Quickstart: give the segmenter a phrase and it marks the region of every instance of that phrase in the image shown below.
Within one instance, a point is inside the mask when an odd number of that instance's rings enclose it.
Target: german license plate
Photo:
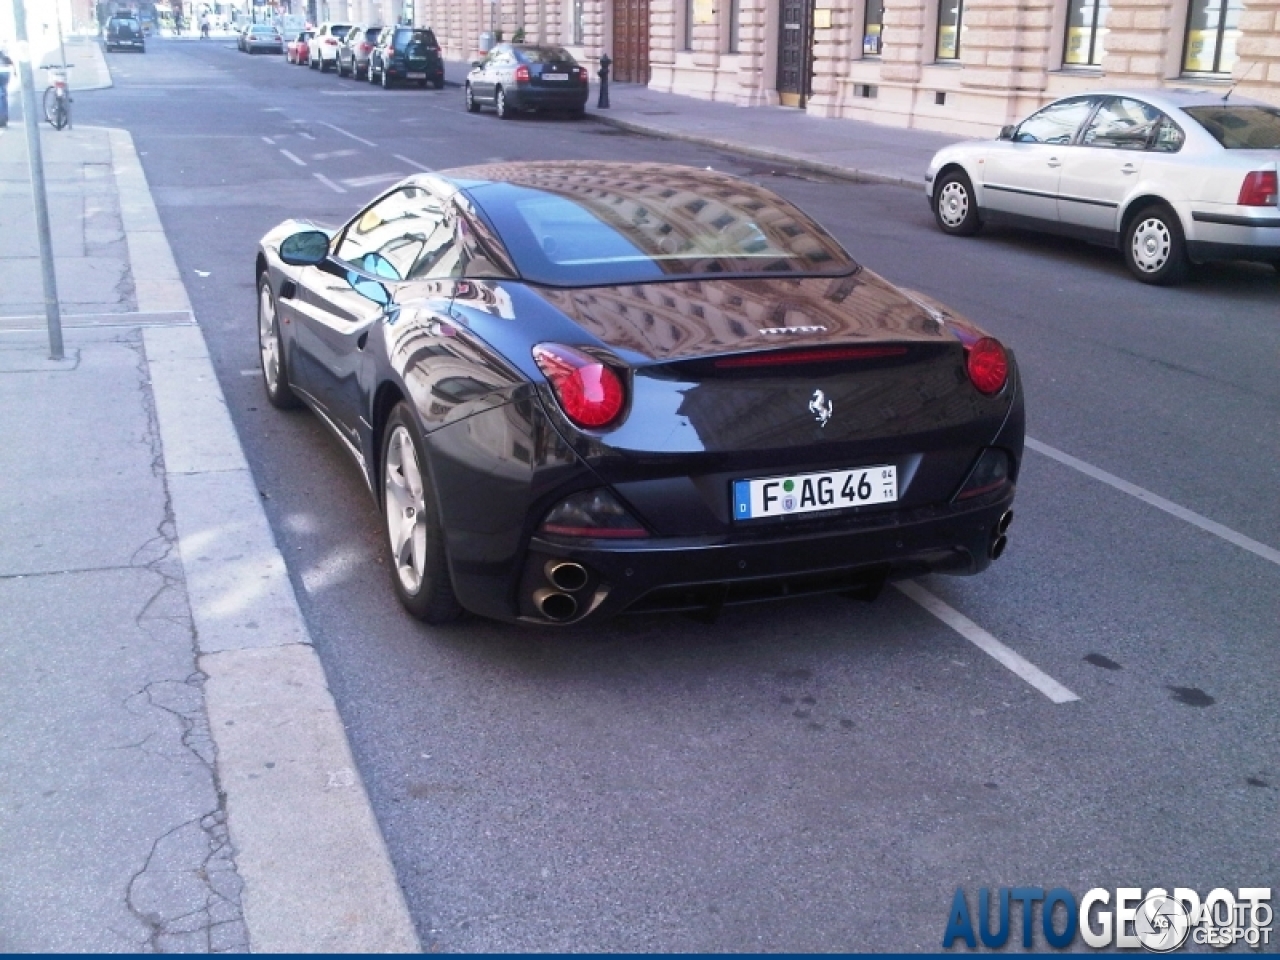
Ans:
[[[543,81],[566,81],[569,77],[564,74],[544,74],[542,76]]]
[[[770,517],[804,514],[893,502],[898,499],[896,467],[892,465],[879,465],[845,470],[733,481],[733,511],[735,520],[751,520]]]
[[[408,79],[425,79],[426,77],[425,72],[408,72],[406,75]]]

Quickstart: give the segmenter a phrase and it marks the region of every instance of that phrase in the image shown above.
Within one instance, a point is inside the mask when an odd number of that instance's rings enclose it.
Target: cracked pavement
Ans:
[[[204,699],[205,676],[197,667],[196,639],[180,560],[141,334],[136,330],[78,331],[67,362],[49,362],[42,335],[12,333],[0,342],[0,409],[40,413],[11,419],[0,477],[0,654],[0,770],[0,858],[7,876],[0,888],[0,952],[38,951],[227,952],[249,948],[238,875],[228,834]]]

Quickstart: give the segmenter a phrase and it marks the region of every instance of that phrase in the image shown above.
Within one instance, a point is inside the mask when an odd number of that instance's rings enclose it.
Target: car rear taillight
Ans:
[[[1277,171],[1252,171],[1246,176],[1239,192],[1238,204],[1246,206],[1273,206],[1277,205],[1280,188],[1277,177]]]
[[[608,489],[598,489],[574,494],[549,511],[539,528],[539,532],[558,536],[602,538],[643,538],[649,535],[647,530],[623,507]]]
[[[325,45],[334,46],[338,46],[338,41],[331,37],[327,37],[324,41]]]
[[[993,492],[1002,488],[1010,481],[1010,456],[1006,451],[998,448],[987,448],[982,453],[971,470],[956,498],[962,500]]]
[[[517,83],[526,83],[530,81],[530,72],[527,65],[519,65],[515,72],[515,78]]]
[[[845,347],[782,351],[721,358],[714,361],[715,369],[736,369],[783,366],[879,358],[905,355],[908,348],[899,346],[882,346],[878,347]]]
[[[1008,375],[1008,360],[1006,350],[995,338],[983,337],[967,348],[966,365],[968,376],[975,387],[982,393],[989,396],[999,393],[1006,384]]]
[[[625,390],[617,374],[605,364],[571,347],[550,343],[533,347],[533,358],[550,383],[562,409],[571,421],[581,427],[592,429],[610,425],[619,417],[625,404]]]

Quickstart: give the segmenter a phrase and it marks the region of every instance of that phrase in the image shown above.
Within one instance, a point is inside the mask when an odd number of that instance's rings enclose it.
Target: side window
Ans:
[[[1185,135],[1182,130],[1173,120],[1166,116],[1162,116],[1156,130],[1154,141],[1150,149],[1156,152],[1174,153],[1180,150],[1185,140]]]
[[[1068,144],[1091,111],[1096,101],[1092,98],[1079,98],[1053,104],[1044,108],[1021,123],[1014,134],[1014,141],[1024,143]]]
[[[336,254],[339,259],[373,275],[398,280],[427,276],[423,271],[423,264],[429,264],[439,258],[439,250],[447,244],[453,230],[446,224],[442,205],[434,195],[418,187],[407,187],[391,194],[369,207],[347,227],[338,244]]]
[[[1165,118],[1161,112],[1147,104],[1127,98],[1108,98],[1100,107],[1082,135],[1081,143],[1089,146],[1131,150],[1146,150],[1154,142],[1158,127]]]

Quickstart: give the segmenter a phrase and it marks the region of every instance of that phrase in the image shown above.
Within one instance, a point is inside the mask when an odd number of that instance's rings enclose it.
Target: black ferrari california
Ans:
[[[259,341],[266,392],[277,408],[305,402],[331,429],[359,465],[384,517],[394,588],[407,610],[431,623],[469,612],[508,621],[570,625],[626,611],[717,611],[725,605],[831,592],[872,599],[885,582],[930,573],[973,574],[1003,551],[1023,446],[1023,400],[1012,354],[973,324],[861,267],[814,220],[766,189],[724,174],[666,165],[554,162],[487,165],[415,176],[390,189],[336,231],[291,219],[264,236],[256,260]]]

